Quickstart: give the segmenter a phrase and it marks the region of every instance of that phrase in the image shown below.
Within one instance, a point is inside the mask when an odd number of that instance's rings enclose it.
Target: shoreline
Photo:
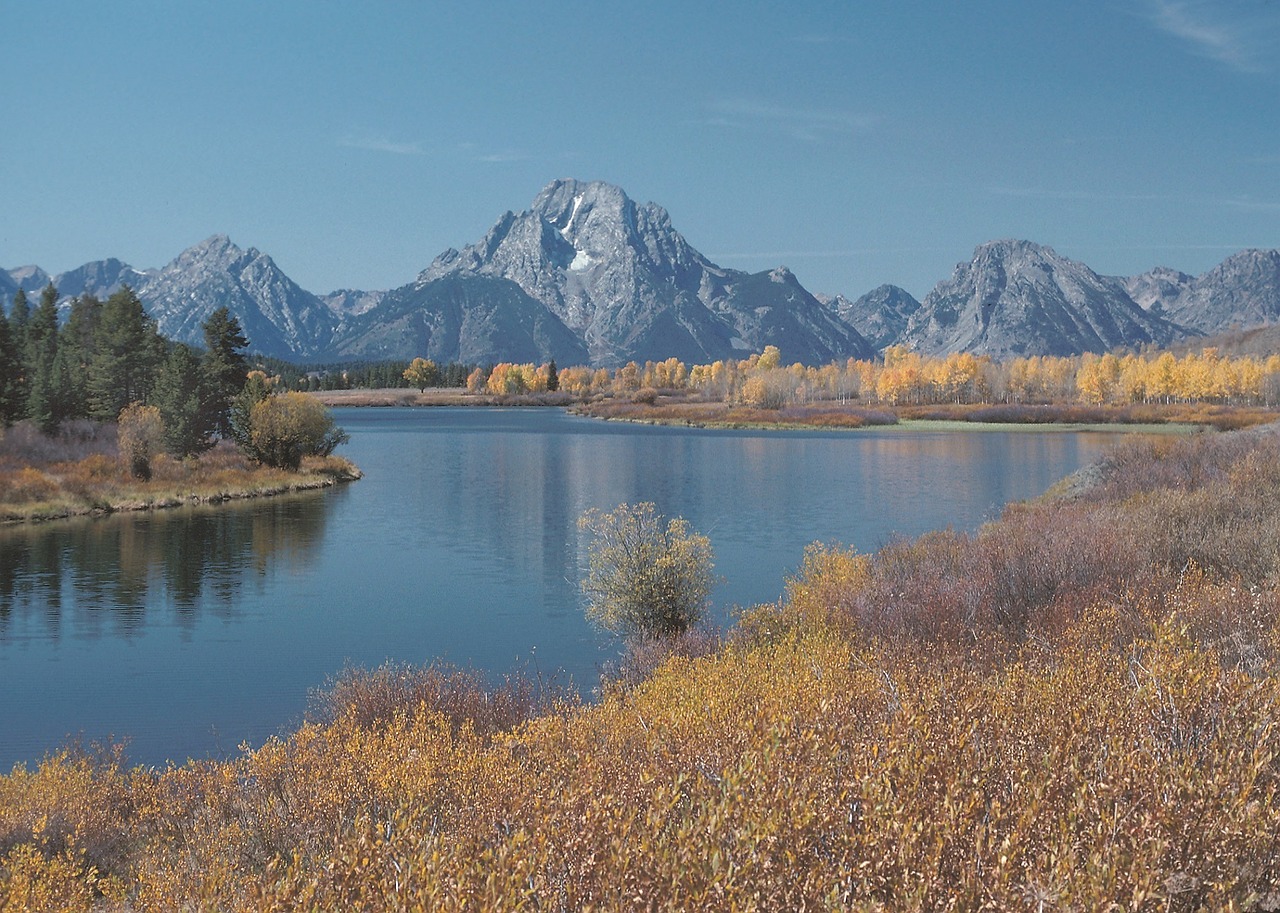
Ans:
[[[274,497],[329,488],[359,480],[364,474],[353,464],[340,457],[340,464],[329,459],[324,466],[308,471],[285,473],[275,470],[262,470],[256,483],[252,473],[239,484],[208,485],[167,482],[162,490],[149,492],[140,487],[122,486],[121,490],[101,499],[67,491],[46,500],[0,506],[0,528],[15,528],[27,524],[40,524],[62,520],[106,517],[114,514],[164,510]]]
[[[561,393],[502,396],[450,388],[432,388],[425,391],[397,388],[313,391],[310,395],[329,407],[370,408],[399,407],[532,408],[559,407],[574,415],[606,421],[723,430],[758,430],[855,431],[869,429],[951,432],[972,431],[1128,432],[1154,434],[1180,434],[1258,426],[1280,420],[1280,412],[1256,407],[1198,404],[1114,406],[1094,407],[1073,403],[1020,406],[978,404],[919,406],[852,406],[833,403],[774,410],[663,396],[654,405],[612,398],[583,401]],[[1015,414],[1007,420],[995,421],[965,417],[1007,411]]]

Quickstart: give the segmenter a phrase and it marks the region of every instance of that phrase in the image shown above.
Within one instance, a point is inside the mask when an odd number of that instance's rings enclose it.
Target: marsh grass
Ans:
[[[360,477],[359,470],[343,457],[305,458],[298,472],[273,469],[251,462],[225,440],[199,456],[180,460],[163,453],[150,460],[150,479],[136,479],[117,451],[113,427],[79,423],[50,439],[24,423],[7,430],[0,440],[0,522],[59,518],[82,514],[155,508],[268,495],[331,485]]]

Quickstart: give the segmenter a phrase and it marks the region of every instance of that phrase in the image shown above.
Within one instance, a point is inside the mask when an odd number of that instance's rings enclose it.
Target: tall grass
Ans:
[[[66,423],[57,435],[45,436],[28,423],[19,423],[0,436],[0,521],[47,519],[96,512],[152,508],[204,501],[217,501],[326,485],[359,477],[359,471],[343,457],[306,458],[298,473],[269,468],[250,461],[226,440],[199,456],[181,460],[162,453],[150,460],[150,478],[146,481],[136,479],[118,455],[115,426],[86,422]]]

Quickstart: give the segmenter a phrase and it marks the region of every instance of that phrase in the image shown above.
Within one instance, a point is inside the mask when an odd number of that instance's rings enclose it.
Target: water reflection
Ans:
[[[1043,433],[981,434],[873,431],[854,434],[721,432],[611,424],[569,416],[557,410],[344,409],[337,419],[353,436],[343,451],[367,473],[356,485],[279,499],[0,530],[0,693],[25,697],[0,703],[0,769],[38,757],[70,736],[130,736],[130,757],[141,763],[206,756],[260,741],[299,720],[309,692],[349,663],[370,668],[388,660],[418,664],[440,659],[501,675],[536,658],[540,672],[592,689],[599,666],[616,654],[617,644],[593,630],[581,614],[579,586],[586,543],[576,524],[583,511],[646,500],[710,536],[724,584],[711,594],[720,621],[732,606],[776,600],[810,541],[843,542],[867,551],[890,539],[946,525],[972,530],[1010,499],[1032,496],[1100,453],[1109,436]]]
[[[299,570],[311,564],[324,535],[327,513],[334,500],[317,491],[250,503],[178,509],[0,528],[0,643],[10,641],[29,625],[40,624],[44,636],[55,640],[66,634],[68,625],[77,637],[97,638],[108,634],[127,637],[138,635],[156,610],[169,610],[178,626],[189,632],[202,612],[224,620],[238,615],[240,593],[275,564]]]

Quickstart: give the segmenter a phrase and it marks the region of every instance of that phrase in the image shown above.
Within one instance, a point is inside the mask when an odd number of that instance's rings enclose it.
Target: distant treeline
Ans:
[[[301,391],[323,391],[353,389],[409,388],[416,386],[404,377],[411,363],[407,360],[387,360],[372,362],[347,361],[301,365],[275,358],[255,357],[253,363],[268,375],[277,378],[280,386],[287,389]],[[461,388],[466,386],[468,376],[475,370],[475,364],[449,363],[437,368],[438,380],[431,386]]]

